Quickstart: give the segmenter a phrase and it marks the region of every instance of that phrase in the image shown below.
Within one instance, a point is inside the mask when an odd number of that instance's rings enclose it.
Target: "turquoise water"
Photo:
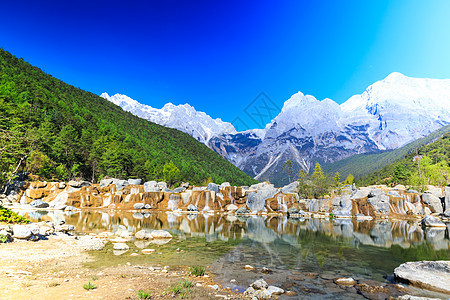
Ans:
[[[149,214],[115,211],[83,211],[68,215],[61,212],[39,212],[33,211],[26,214],[35,221],[42,220],[63,220],[76,226],[77,231],[88,233],[114,232],[119,225],[123,225],[133,232],[143,229],[164,229],[170,231],[174,237],[170,242],[160,245],[147,242],[130,240],[130,251],[120,256],[114,256],[111,247],[106,247],[104,251],[95,254],[99,262],[96,266],[123,262],[169,265],[199,265],[209,266],[208,271],[214,275],[214,279],[226,287],[243,291],[256,279],[263,278],[269,283],[297,293],[297,297],[304,296],[310,298],[360,298],[364,296],[371,298],[382,298],[387,295],[401,294],[394,286],[393,270],[402,263],[408,261],[450,259],[449,225],[446,229],[429,229],[425,230],[418,225],[417,221],[370,221],[315,219],[289,219],[285,216],[270,217],[266,216],[238,217],[220,214],[178,214],[162,212]],[[344,276],[352,277],[360,283],[367,283],[371,285],[388,284],[389,290],[384,293],[372,294],[362,293],[354,288],[344,288],[335,284],[332,280]],[[129,253],[134,252],[139,253],[142,248],[156,249],[155,254],[130,257]],[[425,291],[409,289],[408,293],[419,295],[433,295]],[[264,267],[271,269],[271,274],[263,274],[260,270]],[[244,269],[245,264],[253,266],[256,270],[248,271]]]

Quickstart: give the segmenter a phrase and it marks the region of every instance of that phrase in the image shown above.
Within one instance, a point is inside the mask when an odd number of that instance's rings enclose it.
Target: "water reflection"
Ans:
[[[131,231],[162,229],[170,231],[174,237],[167,245],[155,245],[153,241],[132,240],[130,246],[139,249],[158,247],[160,256],[146,255],[145,259],[149,260],[153,259],[161,264],[164,259],[173,260],[175,264],[209,264],[216,280],[233,289],[244,290],[252,281],[264,275],[260,273],[242,271],[247,263],[258,269],[268,267],[275,271],[269,275],[264,274],[265,279],[286,289],[293,290],[300,296],[310,297],[311,293],[320,298],[345,299],[363,297],[355,293],[354,289],[336,287],[331,278],[350,276],[357,280],[373,280],[386,283],[391,277],[395,268],[405,261],[450,259],[449,223],[448,228],[422,228],[417,221],[370,220],[340,219],[335,220],[307,218],[292,219],[285,216],[239,216],[220,214],[186,214],[167,212],[140,213],[108,210],[86,210],[68,213],[60,211],[41,211],[19,212],[34,220],[64,221],[75,226],[77,231],[99,233],[106,231],[115,232],[119,225],[124,225]],[[178,248],[186,250],[182,256],[172,254]],[[230,284],[230,279],[236,279],[237,283]],[[124,260],[129,261],[130,257],[124,254]],[[309,276],[310,272],[320,275]]]

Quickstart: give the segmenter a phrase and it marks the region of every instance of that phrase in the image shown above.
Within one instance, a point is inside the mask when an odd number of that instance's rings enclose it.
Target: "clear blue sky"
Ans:
[[[67,83],[98,94],[106,90],[109,94],[123,93],[146,104],[159,108],[169,101],[176,104],[188,103],[212,116],[231,121],[263,90],[280,108],[284,101],[297,91],[313,95],[318,99],[329,98],[341,103],[354,94],[363,92],[367,86],[395,71],[415,77],[450,78],[450,0],[421,1],[417,0],[391,1],[376,0],[370,1],[184,1],[55,1],[28,1],[3,1],[0,10],[0,46]]]

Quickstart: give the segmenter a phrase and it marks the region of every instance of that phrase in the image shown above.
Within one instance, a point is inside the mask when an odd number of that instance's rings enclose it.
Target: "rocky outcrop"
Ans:
[[[394,274],[397,280],[405,281],[415,286],[422,288],[450,294],[450,261],[420,261],[418,262],[408,262],[401,265],[394,270]]]

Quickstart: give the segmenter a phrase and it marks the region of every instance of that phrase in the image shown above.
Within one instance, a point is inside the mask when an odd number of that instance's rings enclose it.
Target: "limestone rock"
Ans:
[[[394,270],[394,274],[397,279],[406,281],[415,286],[427,289],[446,293],[450,293],[450,261],[421,261],[417,262],[409,262],[402,264]]]
[[[127,244],[123,243],[116,243],[114,244],[113,245],[113,249],[116,250],[120,250],[118,251],[125,250],[129,250],[129,246]]]
[[[230,204],[226,206],[226,210],[230,212],[234,212],[238,210],[238,207],[237,206],[233,204]]]
[[[165,239],[172,238],[172,235],[168,232],[164,230],[153,230],[151,233],[152,238],[157,239]]]
[[[244,207],[239,207],[241,208],[237,209],[235,213],[238,214],[249,214],[249,210],[248,209]]]
[[[191,204],[190,203],[187,207],[187,211],[198,211],[198,209],[195,205]]]
[[[142,179],[128,179],[128,181],[127,181],[129,185],[140,185],[142,181]]]
[[[342,277],[340,278],[336,278],[338,279],[334,280],[336,284],[347,286],[352,286],[356,284],[356,282],[353,278],[349,277]]]
[[[64,224],[60,225],[59,225],[55,227],[55,231],[58,232],[62,232],[66,233],[70,231],[74,231],[75,229],[76,228],[72,225]]]
[[[441,200],[433,194],[431,193],[425,192],[422,196],[422,201],[429,206],[432,212],[437,213],[443,213],[443,208],[441,202]]]
[[[138,239],[152,239],[152,237],[150,233],[144,230],[141,230],[135,233],[135,238]]]
[[[258,290],[252,295],[258,299],[271,299],[272,297],[272,295],[268,289],[261,289],[263,290]]]
[[[423,226],[430,227],[441,227],[446,228],[446,227],[445,223],[437,219],[433,216],[426,216],[422,219],[421,223]]]
[[[296,194],[298,192],[299,186],[299,181],[295,181],[281,188],[281,192],[287,194]]]
[[[274,286],[268,286],[267,291],[272,295],[279,295],[284,294],[285,291],[282,289],[278,287]]]
[[[19,239],[28,239],[32,234],[31,230],[25,225],[23,225],[17,224],[13,226],[13,237]]]
[[[100,182],[100,188],[106,187],[107,186],[113,183],[113,179],[109,178],[110,179],[102,179]]]
[[[364,198],[369,196],[370,190],[369,188],[360,188],[352,193],[350,197],[351,200],[360,199]]]
[[[155,181],[144,182],[144,191],[147,192],[160,192],[160,188],[157,182]]]
[[[49,207],[49,203],[43,202],[45,201],[38,199],[40,200],[35,200],[30,203],[30,205],[36,208],[47,208]]]
[[[134,209],[143,209],[145,208],[145,204],[143,203],[135,203],[133,206]]]
[[[88,186],[92,185],[88,182],[86,181],[72,181],[74,180],[70,181],[69,180],[68,185],[71,187],[75,188],[79,188],[87,186]]]
[[[268,286],[267,282],[263,279],[259,279],[255,281],[250,285],[250,286],[256,290],[265,289],[269,288],[268,287]]]
[[[213,191],[217,193],[219,193],[219,186],[217,184],[213,183],[209,183],[207,187],[208,192],[209,191]]]

